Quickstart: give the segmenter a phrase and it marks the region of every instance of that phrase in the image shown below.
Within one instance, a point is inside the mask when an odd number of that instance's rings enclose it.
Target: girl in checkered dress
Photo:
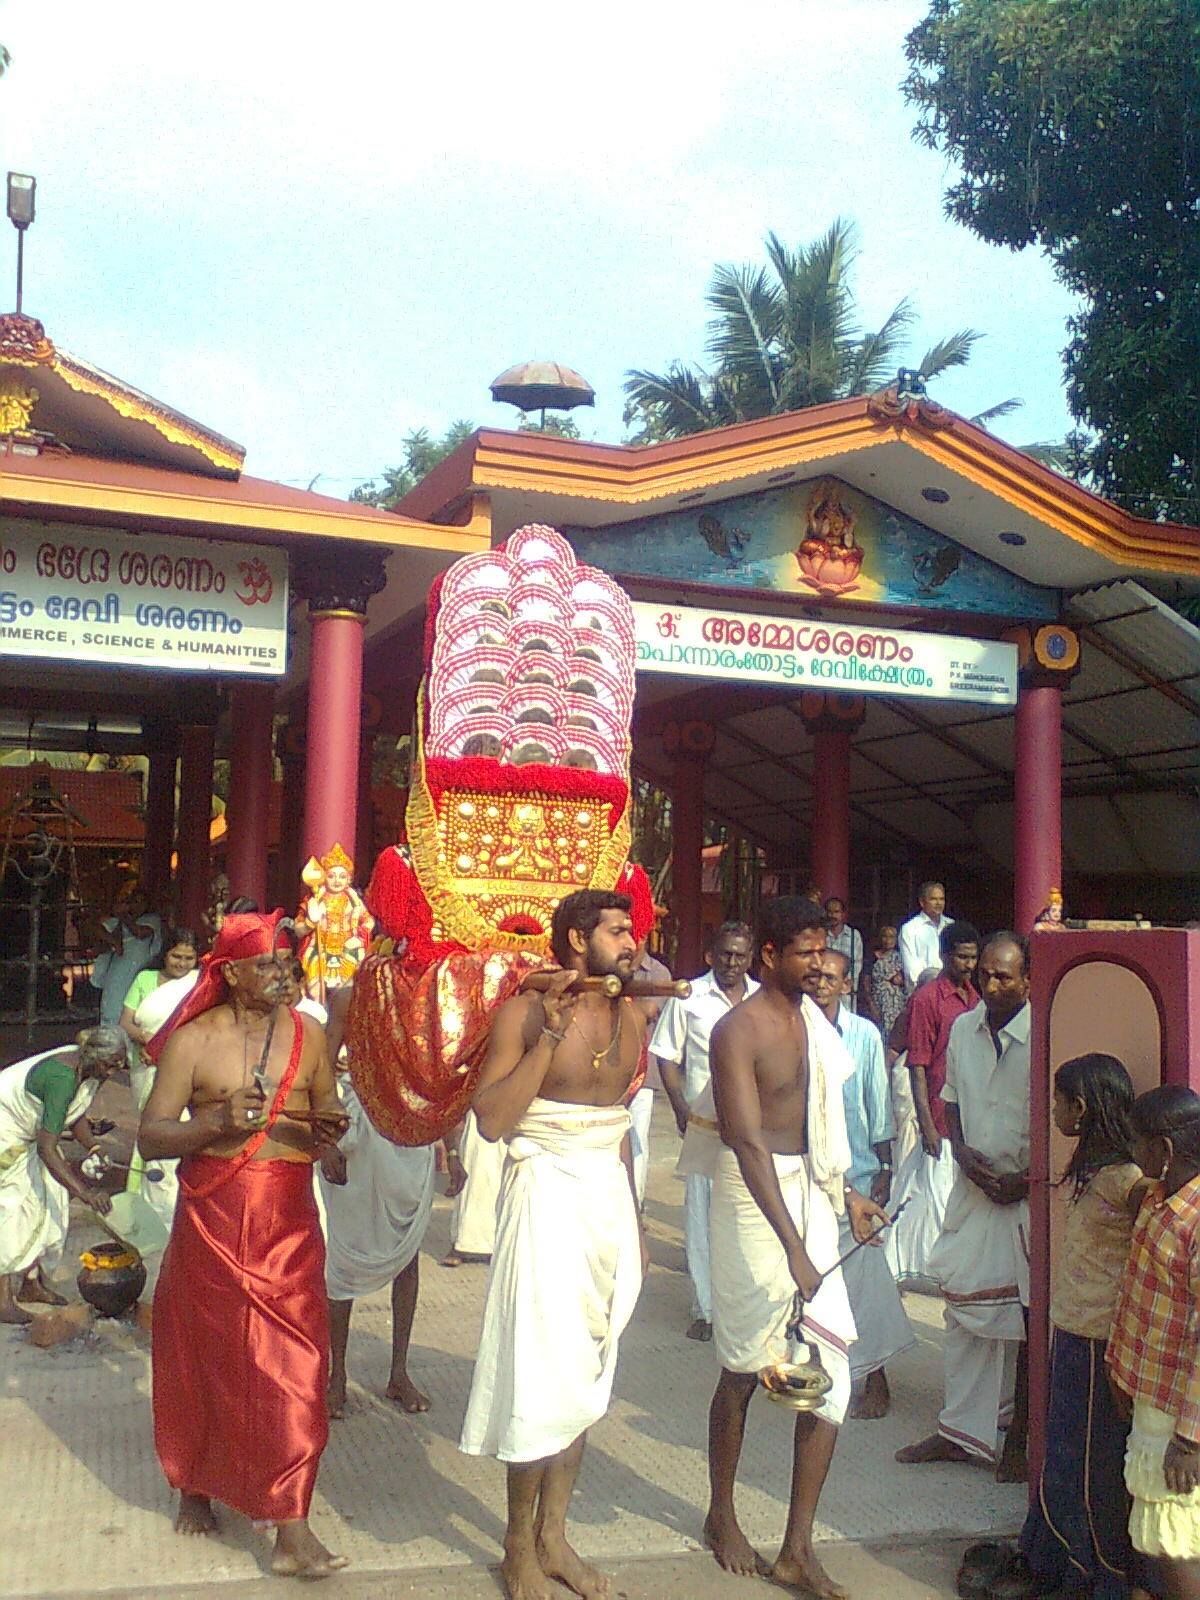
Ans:
[[[1132,1425],[1126,1454],[1125,1479],[1134,1501],[1129,1526],[1134,1549],[1156,1559],[1155,1591],[1167,1600],[1200,1600],[1200,1096],[1180,1086],[1163,1086],[1137,1098],[1132,1113],[1134,1158],[1152,1183],[1138,1212],[1107,1355],[1113,1385],[1132,1405]]]

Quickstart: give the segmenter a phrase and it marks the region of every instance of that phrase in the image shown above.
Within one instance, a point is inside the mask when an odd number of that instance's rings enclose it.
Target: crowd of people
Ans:
[[[663,1096],[677,1130],[691,1316],[681,1335],[713,1346],[720,1365],[707,1426],[711,1494],[703,1536],[721,1566],[831,1600],[841,1593],[813,1550],[814,1515],[843,1420],[887,1415],[897,1358],[915,1342],[902,1292],[937,1292],[945,1305],[944,1396],[932,1433],[897,1452],[902,1464],[985,1462],[1009,1482],[1026,1478],[1031,1023],[1026,942],[949,916],[942,884],[926,883],[911,919],[864,942],[840,898],[783,897],[764,903],[755,929],[734,920],[717,929],[687,998],[662,996],[666,970],[636,942],[626,896],[587,890],[566,897],[554,917],[550,987],[517,995],[496,1011],[471,1110],[441,1153],[455,1205],[447,1267],[489,1261],[482,1328],[460,1448],[506,1463],[509,1507],[502,1570],[512,1600],[548,1600],[556,1580],[589,1600],[610,1588],[570,1545],[565,1521],[588,1430],[609,1407],[621,1334],[634,1313],[648,1259],[641,1219],[655,1097]],[[219,1502],[276,1529],[275,1572],[314,1579],[345,1565],[309,1528],[309,1504],[329,1426],[346,1408],[346,1358],[354,1300],[388,1288],[394,1317],[388,1398],[410,1413],[430,1404],[407,1370],[423,1238],[431,1215],[438,1152],[396,1147],[376,1130],[355,1092],[346,1037],[351,985],[311,998],[276,914],[246,904],[225,914],[206,957],[192,929],[166,930],[133,892],[114,910],[97,1027],[0,1073],[0,1323],[29,1323],[28,1303],[62,1303],[53,1283],[73,1197],[104,1213],[112,1185],[85,1177],[61,1147],[68,1134],[96,1159],[108,1128],[87,1115],[99,1084],[126,1064],[140,1121],[127,1187],[158,1209],[170,1241],[155,1268],[152,1353],[155,1444],[186,1535],[212,1533]],[[1044,1468],[1018,1545],[990,1542],[968,1553],[978,1592],[1006,1599],[1061,1590],[1117,1600],[1140,1586],[1169,1600],[1200,1597],[1200,1096],[1168,1087],[1136,1098],[1123,1064],[1092,1054],[1057,1064],[1053,1119],[1073,1148],[1061,1185],[1066,1217],[1052,1297],[1053,1348]],[[768,1563],[743,1534],[734,1505],[738,1465],[752,1396],[802,1370],[821,1377],[811,1407],[797,1411],[789,1512],[779,1555]],[[615,974],[627,988],[617,1000],[578,982]]]

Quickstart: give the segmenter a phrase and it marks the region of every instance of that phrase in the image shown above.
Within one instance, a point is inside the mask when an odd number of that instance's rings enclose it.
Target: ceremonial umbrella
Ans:
[[[579,373],[561,363],[546,361],[532,361],[520,364],[506,370],[491,383],[490,390],[494,401],[512,404],[523,412],[540,409],[544,426],[546,410],[569,410],[582,405],[594,405],[594,390]]]

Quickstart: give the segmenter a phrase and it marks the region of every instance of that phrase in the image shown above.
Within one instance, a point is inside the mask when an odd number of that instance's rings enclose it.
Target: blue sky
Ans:
[[[874,325],[907,293],[920,311],[912,355],[946,332],[972,325],[985,334],[969,368],[938,383],[935,397],[966,414],[1013,394],[1027,404],[997,428],[1015,443],[1061,436],[1068,424],[1059,364],[1071,302],[1042,256],[987,247],[941,216],[947,164],[911,141],[912,115],[900,95],[904,35],[926,8],[915,0],[764,0],[569,4],[322,4],[213,0],[198,8],[140,0],[100,8],[89,0],[2,0],[0,33],[14,60],[0,87],[0,148],[5,166],[37,174],[39,215],[27,247],[26,305],[56,341],[245,444],[248,471],[340,494],[396,458],[405,431],[465,418],[510,427],[515,413],[490,401],[487,383],[512,362],[546,356],[579,368],[598,391],[596,410],[575,413],[587,437],[620,440],[623,372],[703,356],[706,286],[714,261],[753,259],[768,228],[795,242],[816,236],[840,212],[858,221],[863,248],[855,280],[865,324]]]

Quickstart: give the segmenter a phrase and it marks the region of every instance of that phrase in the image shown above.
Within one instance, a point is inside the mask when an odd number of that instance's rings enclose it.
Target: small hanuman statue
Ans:
[[[297,918],[297,928],[304,936],[300,951],[308,997],[325,1005],[328,990],[351,984],[369,943],[375,922],[352,882],[354,862],[338,843],[332,849],[320,858],[310,858],[301,875],[310,892],[301,905]]]

